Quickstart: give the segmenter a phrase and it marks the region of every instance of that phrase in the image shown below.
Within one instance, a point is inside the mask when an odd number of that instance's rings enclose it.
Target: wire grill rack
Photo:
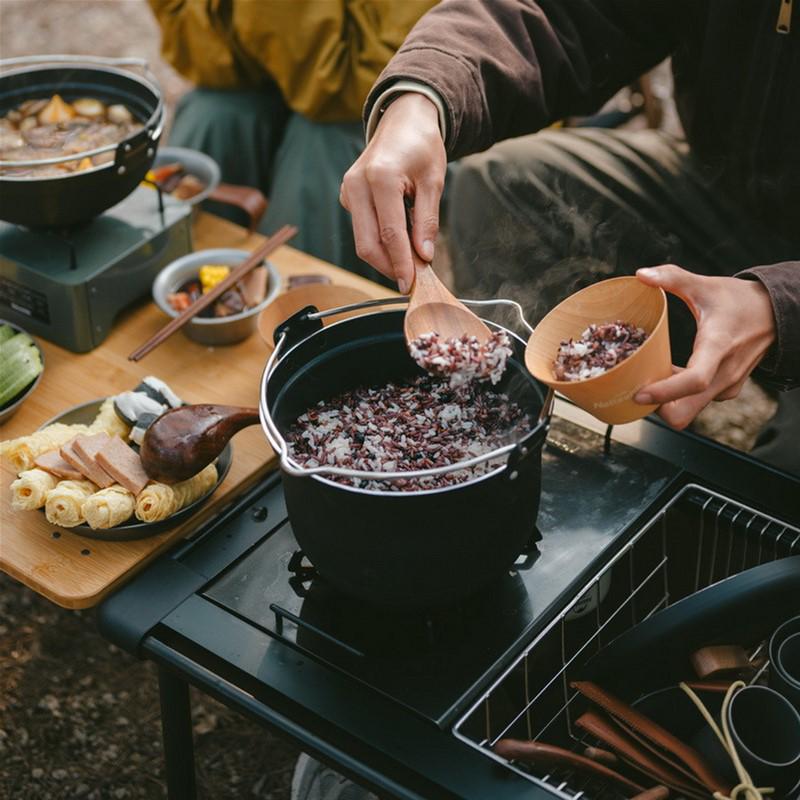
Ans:
[[[502,737],[539,740],[580,751],[587,741],[573,723],[583,709],[570,683],[577,668],[619,635],[674,602],[727,577],[763,563],[792,555],[800,555],[800,529],[695,484],[687,485],[610,560],[561,611],[453,728],[455,736],[559,798],[567,800],[614,800],[622,796],[616,790],[568,771],[538,772],[498,757],[489,749]],[[750,659],[764,662],[764,653],[756,649]],[[768,667],[765,662],[756,678]]]

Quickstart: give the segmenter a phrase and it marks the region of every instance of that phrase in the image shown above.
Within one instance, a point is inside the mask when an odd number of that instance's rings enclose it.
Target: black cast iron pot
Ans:
[[[124,104],[143,126],[142,130],[118,143],[84,153],[63,156],[49,162],[76,160],[87,155],[113,152],[113,160],[86,170],[50,177],[0,175],[0,219],[29,227],[68,227],[91,219],[122,200],[136,188],[153,162],[162,130],[164,111],[161,94],[154,81],[131,72],[131,68],[140,68],[149,76],[146,63],[139,59],[111,59],[71,56],[41,56],[0,61],[0,117],[26,100],[49,97],[58,92],[67,102],[83,97],[95,98],[107,104]],[[29,162],[1,161],[0,167],[26,166]]]
[[[448,488],[411,492],[371,491],[331,481],[332,468],[304,469],[290,459],[284,436],[295,418],[319,401],[360,385],[379,385],[421,374],[408,354],[403,333],[404,310],[384,311],[347,319],[322,329],[321,317],[340,312],[341,308],[319,313],[312,307],[299,312],[276,330],[276,348],[262,376],[260,407],[262,426],[273,448],[279,453],[287,508],[296,539],[321,575],[338,590],[378,605],[409,608],[441,606],[453,603],[481,589],[507,571],[533,538],[540,497],[541,452],[549,425],[549,416],[542,414],[547,389],[536,382],[524,367],[525,342],[509,331],[515,352],[498,390],[505,392],[538,422],[525,438],[498,451],[506,463],[485,475]],[[357,473],[362,477],[384,477],[388,474]]]

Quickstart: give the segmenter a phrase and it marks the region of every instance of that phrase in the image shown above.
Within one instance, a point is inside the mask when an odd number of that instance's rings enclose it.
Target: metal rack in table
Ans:
[[[738,550],[728,548],[728,517],[735,513],[734,527],[752,516],[748,531],[768,521],[761,538],[770,547],[748,550],[742,563],[794,553],[800,544],[791,534],[797,521],[800,481],[692,435],[675,433],[651,419],[607,433],[575,409],[560,402],[544,458],[540,547],[488,593],[446,613],[411,618],[364,607],[337,596],[296,552],[277,477],[271,477],[175,552],[157,562],[100,608],[100,630],[115,643],[158,664],[170,798],[195,796],[188,689],[189,683],[289,738],[386,798],[600,798],[571,776],[532,773],[501,762],[486,747],[504,731],[570,731],[570,694],[564,694],[565,661],[557,662],[540,687],[517,678],[539,654],[538,644],[562,633],[569,613],[586,633],[585,646],[596,647],[624,620],[629,625],[670,602],[663,582],[675,598],[740,567]],[[703,528],[686,532],[698,560],[674,576],[669,571],[681,562],[667,549],[620,595],[619,578],[640,553],[650,553],[668,539],[664,519],[698,510]],[[612,600],[621,609],[612,625],[594,624]],[[516,703],[503,721],[495,708],[499,690]],[[603,588],[605,574],[613,575],[611,589]]]

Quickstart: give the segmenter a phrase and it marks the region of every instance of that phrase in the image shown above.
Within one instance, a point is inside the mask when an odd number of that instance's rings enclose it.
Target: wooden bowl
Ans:
[[[553,388],[602,421],[611,424],[620,424],[640,419],[656,409],[657,405],[640,405],[631,399],[641,387],[671,376],[672,368],[669,338],[666,296],[662,289],[647,286],[635,277],[618,277],[596,283],[570,296],[549,312],[539,324],[530,338],[526,350],[526,365],[535,378]],[[601,375],[578,381],[561,381],[554,378],[553,365],[561,342],[570,338],[577,339],[590,324],[602,324],[619,320],[644,328],[648,336],[644,344],[627,359]]]
[[[310,283],[297,287],[277,296],[261,313],[258,320],[258,329],[262,338],[270,348],[274,347],[273,335],[275,328],[296,312],[309,305],[313,305],[321,311],[364,301],[371,298],[362,290],[346,286],[322,283]],[[355,311],[335,315],[324,319],[326,325],[363,312]]]

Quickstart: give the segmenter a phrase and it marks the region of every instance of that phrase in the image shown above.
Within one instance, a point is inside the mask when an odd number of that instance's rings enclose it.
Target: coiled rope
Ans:
[[[733,764],[740,782],[734,787],[729,797],[718,791],[713,794],[714,800],[764,800],[765,797],[774,793],[774,787],[765,787],[759,788],[754,785],[750,776],[744,767],[738,754],[728,726],[728,709],[735,693],[747,685],[742,681],[736,681],[727,690],[720,713],[721,729],[703,702],[692,688],[682,681],[679,686],[688,695],[707,723],[713,730]]]

